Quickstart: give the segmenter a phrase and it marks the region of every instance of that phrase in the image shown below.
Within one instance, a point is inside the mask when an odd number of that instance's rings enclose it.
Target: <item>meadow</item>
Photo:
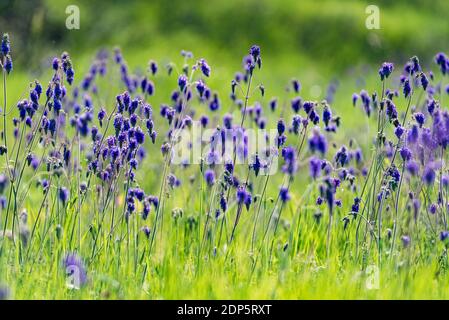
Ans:
[[[67,41],[70,51],[49,55],[47,50],[37,68],[24,58],[29,50],[15,34],[3,34],[0,57],[1,66],[0,219],[0,298],[25,299],[445,299],[449,296],[447,248],[449,244],[449,173],[446,164],[449,138],[448,83],[449,57],[441,51],[429,52],[426,35],[433,34],[432,47],[439,47],[447,29],[437,27],[443,20],[436,19],[431,27],[415,34],[419,46],[410,50],[405,40],[391,63],[373,51],[365,52],[354,38],[348,38],[347,51],[337,52],[324,66],[318,63],[330,54],[304,36],[313,37],[312,29],[296,36],[316,46],[297,53],[292,44],[280,55],[273,55],[273,47],[237,39],[235,48],[222,51],[219,46],[201,46],[201,38],[184,37],[191,29],[160,40],[151,50],[139,50],[128,43],[141,41],[138,34],[131,41],[125,29],[108,39],[106,30],[97,30],[88,41],[103,45],[79,49]],[[340,20],[326,19],[343,10],[329,0],[320,17],[331,26]],[[408,25],[387,25],[392,43]],[[285,31],[281,27],[271,33],[271,43],[284,43]],[[404,15],[425,23],[429,18],[404,7]],[[320,19],[312,14],[318,9],[310,2],[301,5],[309,19]],[[255,133],[263,135],[261,146],[249,138]],[[74,44],[89,38],[81,33],[73,35]],[[346,68],[348,61],[365,54],[352,68]],[[169,11],[171,7],[153,6],[157,13]],[[179,52],[171,47],[198,45]],[[154,24],[150,24],[140,34],[151,33]],[[260,38],[252,26],[249,38]],[[180,22],[187,9],[176,11]],[[394,16],[398,8],[389,8],[387,15]],[[217,25],[204,32],[219,33]],[[330,32],[326,34],[333,42],[337,36]],[[16,52],[14,39],[22,43]],[[359,8],[357,2],[351,2],[350,8]],[[109,11],[105,19],[117,17]],[[315,50],[324,55],[312,57]]]

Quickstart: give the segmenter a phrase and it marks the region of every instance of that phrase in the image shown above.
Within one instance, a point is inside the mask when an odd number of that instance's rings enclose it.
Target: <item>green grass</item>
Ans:
[[[418,222],[413,221],[407,191],[420,189],[420,177],[405,181],[399,199],[399,227],[395,248],[391,250],[392,240],[387,238],[387,228],[393,227],[395,201],[389,198],[390,211],[384,211],[380,257],[374,236],[355,241],[357,224],[361,221],[362,235],[366,232],[365,220],[353,219],[345,230],[343,219],[350,212],[354,194],[345,183],[335,194],[344,204],[334,212],[329,249],[326,243],[329,215],[325,205],[316,205],[320,181],[314,182],[308,176],[308,160],[312,154],[305,150],[300,156],[300,169],[290,189],[292,198],[283,209],[281,222],[275,236],[271,226],[264,243],[262,239],[284,176],[279,174],[270,179],[260,215],[256,218],[260,200],[243,212],[232,243],[228,239],[237,210],[235,205],[229,208],[222,240],[217,246],[223,217],[209,222],[210,233],[205,237],[204,228],[210,197],[213,191],[204,184],[198,165],[183,169],[173,165],[172,172],[182,180],[181,187],[171,191],[162,210],[162,228],[158,230],[152,255],[148,255],[149,241],[139,229],[146,224],[152,227],[155,209],[146,222],[136,215],[131,216],[128,225],[122,219],[124,176],[117,183],[120,191],[110,204],[103,219],[101,210],[105,197],[92,185],[81,208],[81,234],[77,234],[77,174],[65,172],[56,182],[70,187],[71,200],[65,209],[56,198],[56,185],[53,186],[38,219],[39,207],[43,198],[42,192],[35,184],[39,178],[50,176],[41,168],[37,173],[27,168],[21,192],[24,198],[17,211],[27,210],[29,229],[36,222],[36,233],[26,246],[0,239],[0,283],[9,286],[13,299],[423,299],[449,299],[446,245],[437,239],[442,227],[432,230],[438,219],[427,215],[427,203],[422,203]],[[13,33],[13,37],[24,50],[13,51],[15,70],[8,78],[9,142],[12,146],[11,119],[17,115],[16,102],[28,97],[28,84],[37,77],[45,87],[51,76],[47,62],[63,49],[69,51],[75,66],[77,82],[86,74],[93,56],[99,47],[120,45],[131,71],[143,72],[150,58],[158,61],[161,73],[155,77],[156,95],[149,99],[155,114],[155,125],[160,135],[156,146],[146,142],[147,157],[136,172],[136,182],[148,193],[158,195],[164,164],[159,150],[167,127],[158,114],[160,104],[168,102],[171,91],[176,87],[176,75],[166,76],[164,65],[172,61],[180,68],[183,62],[179,54],[180,49],[192,50],[196,58],[205,57],[213,69],[207,84],[221,96],[222,108],[213,120],[217,122],[225,112],[232,112],[237,123],[241,116],[229,97],[231,80],[249,46],[254,43],[262,44],[263,68],[256,73],[254,87],[262,82],[266,89],[265,98],[253,91],[249,104],[262,103],[269,128],[275,128],[281,110],[270,113],[268,101],[275,95],[289,109],[289,100],[295,95],[284,90],[291,78],[298,78],[302,83],[301,97],[305,100],[323,100],[331,79],[338,79],[339,85],[332,107],[333,113],[342,117],[342,128],[331,140],[327,157],[331,159],[341,144],[349,145],[350,138],[364,150],[364,166],[369,167],[375,150],[372,143],[377,131],[375,116],[368,120],[360,107],[352,107],[351,94],[365,88],[371,92],[382,92],[376,69],[385,60],[395,61],[397,70],[411,56],[419,54],[425,67],[432,65],[432,57],[438,51],[447,49],[446,2],[441,1],[430,7],[425,1],[388,3],[381,0],[382,30],[371,33],[363,28],[365,3],[350,0],[344,8],[339,1],[312,2],[287,1],[283,6],[269,1],[252,1],[240,6],[240,2],[227,1],[213,7],[200,1],[193,13],[188,2],[141,4],[134,3],[126,10],[116,5],[101,6],[94,11],[88,1],[79,1],[84,27],[78,32],[60,31],[66,17],[60,13],[67,3],[47,0],[35,13],[49,10],[41,21],[35,15],[29,38]],[[68,290],[62,260],[66,253],[76,250],[86,263],[89,282],[79,290]],[[93,99],[96,110],[101,106],[112,111],[116,95],[126,90],[119,83],[118,69],[110,65],[108,77],[99,82],[99,95]],[[379,289],[369,290],[366,268],[372,265],[379,266]],[[262,193],[264,179],[251,176],[255,196]],[[190,107],[196,111],[196,117],[207,112],[207,108],[194,101]],[[412,234],[411,246],[404,248],[399,239],[402,234]],[[62,237],[58,238],[56,218],[66,216],[62,226]],[[396,102],[399,113],[406,111],[406,101],[402,99]],[[30,48],[38,52],[32,62],[25,61]],[[368,40],[373,36],[380,39],[381,47],[373,47]],[[356,189],[360,192],[365,179],[357,176]],[[182,207],[183,216],[175,218],[172,211]],[[298,139],[290,134],[286,144],[296,144]],[[446,109],[448,98],[441,96],[441,106]],[[239,177],[247,174],[244,166],[238,168]],[[435,198],[437,190],[423,190],[430,196]],[[388,125],[385,134],[393,137],[393,128]],[[0,85],[0,104],[3,108],[3,87]],[[448,81],[437,76],[435,83],[442,81],[443,88]],[[117,228],[109,234],[112,218]],[[6,213],[2,209],[0,219],[2,227]],[[251,241],[256,220],[255,245]],[[51,44],[52,38],[62,38],[56,45]],[[26,158],[24,153],[18,157],[19,165]],[[390,161],[383,159],[381,164],[386,168]],[[3,158],[0,162],[5,173],[6,165]],[[93,251],[96,233],[100,235]],[[285,117],[288,122],[293,114],[289,113]],[[172,13],[171,20],[162,18]],[[323,217],[316,221],[318,211]],[[95,14],[103,12],[101,20]],[[39,155],[45,150],[38,148]]]
[[[111,238],[107,236],[113,215],[109,209],[103,221],[99,208],[104,198],[92,188],[82,208],[82,231],[80,255],[85,259],[90,283],[79,291],[67,289],[61,261],[65,253],[75,246],[69,239],[76,222],[76,181],[74,176],[64,175],[58,181],[72,186],[71,195],[75,194],[65,211],[60,207],[55,192],[51,192],[37,226],[36,233],[29,246],[14,249],[12,242],[4,241],[2,260],[2,281],[9,285],[15,299],[271,299],[389,299],[448,298],[445,247],[423,229],[416,231],[421,240],[413,241],[411,248],[403,248],[399,243],[392,255],[389,251],[391,240],[384,239],[379,289],[369,290],[366,285],[367,277],[363,270],[366,266],[377,263],[378,257],[374,239],[359,244],[358,252],[354,239],[357,220],[351,222],[348,228],[344,230],[342,219],[350,210],[353,195],[343,188],[336,193],[344,205],[336,210],[331,232],[330,256],[326,257],[326,235],[329,217],[325,206],[317,206],[318,185],[307,178],[307,153],[301,156],[300,172],[291,187],[292,199],[285,207],[279,231],[273,239],[272,230],[262,245],[261,239],[282,178],[278,174],[270,182],[256,230],[256,245],[252,251],[251,238],[258,204],[244,211],[233,242],[228,244],[224,241],[214,250],[221,219],[210,223],[212,238],[203,245],[205,212],[211,192],[204,184],[197,165],[184,170],[173,166],[173,172],[184,180],[182,186],[171,192],[163,211],[163,228],[157,233],[154,254],[148,257],[148,241],[139,230],[146,223],[135,215],[130,218],[129,238],[126,223],[120,223]],[[363,114],[359,108],[354,109],[350,103],[350,88],[354,86],[353,76],[349,76],[341,81],[332,112],[342,116],[343,130],[337,136],[337,141],[346,142],[353,137],[365,150],[365,157],[370,158],[369,142],[375,131],[373,122],[362,120]],[[162,160],[158,146],[148,146],[148,157],[137,174],[137,181],[145,191],[156,195],[161,181]],[[42,195],[33,185],[22,206],[28,213],[31,226],[36,220]],[[158,101],[164,101],[175,81],[175,77],[158,76],[157,96],[153,99],[156,113]],[[13,73],[10,78],[13,96],[25,98],[21,89],[28,76],[22,73]],[[66,214],[61,240],[57,239],[55,214]],[[230,73],[217,68],[210,83],[220,85]],[[236,209],[230,208],[225,234],[229,236]],[[96,104],[101,103],[109,108],[115,95],[105,96],[100,95]],[[264,181],[251,175],[250,181],[254,181],[255,194],[260,194]],[[97,244],[98,251],[92,255],[94,235],[101,224],[103,228]],[[115,219],[119,219],[123,202],[123,194],[117,197]],[[172,215],[173,208],[183,208],[183,216],[175,219]],[[100,85],[100,92],[108,92],[109,82],[104,80]],[[271,65],[267,62],[259,77],[265,78]],[[405,231],[408,225],[408,212],[403,212],[402,218]],[[392,215],[386,215],[384,225],[392,227]],[[378,89],[375,78],[369,77],[367,83]],[[251,266],[262,247],[254,273]],[[323,214],[319,223],[313,215],[320,210]],[[276,113],[269,116],[272,126],[278,117]],[[191,185],[187,177],[196,175],[196,182]],[[306,99],[309,84],[303,80]],[[272,259],[269,252],[272,240],[274,245]],[[157,117],[156,126],[165,127]],[[197,223],[191,226],[189,221],[193,218]],[[199,113],[205,107],[196,105]],[[291,135],[287,143],[295,143]],[[145,54],[137,53],[133,60]],[[360,130],[368,130],[361,136]],[[28,172],[27,177],[31,179],[32,173]],[[398,105],[400,111],[406,106]],[[246,172],[242,166],[239,173]],[[119,87],[113,92],[122,92]],[[251,103],[260,98],[253,97]],[[268,96],[261,101],[267,103]],[[269,93],[272,88],[266,84]],[[336,150],[331,147],[331,155]]]

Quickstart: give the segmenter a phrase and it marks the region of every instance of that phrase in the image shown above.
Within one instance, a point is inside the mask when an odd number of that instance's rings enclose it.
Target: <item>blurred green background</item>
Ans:
[[[449,49],[449,26],[448,22],[449,0],[430,1],[426,0],[378,0],[374,1],[354,0],[286,0],[282,1],[264,0],[224,0],[172,0],[152,1],[130,0],[125,1],[113,0],[107,1],[75,0],[0,0],[0,32],[11,32],[15,59],[34,67],[44,56],[65,49],[74,56],[92,54],[101,46],[119,45],[128,53],[140,51],[168,56],[178,53],[182,49],[188,49],[201,56],[208,56],[218,62],[239,59],[251,44],[258,43],[263,49],[264,57],[283,66],[285,57],[297,61],[310,61],[326,70],[343,70],[357,63],[377,63],[384,60],[403,60],[414,54],[426,59],[434,55],[436,51]],[[65,10],[68,5],[76,5],[81,9],[81,30],[68,30],[65,26],[66,15]],[[366,7],[372,3],[380,8],[380,30],[369,30],[365,27]],[[296,64],[290,68],[300,68]]]

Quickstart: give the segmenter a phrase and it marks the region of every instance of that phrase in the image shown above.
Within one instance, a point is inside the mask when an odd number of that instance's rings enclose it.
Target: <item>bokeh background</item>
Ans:
[[[281,1],[265,0],[160,0],[156,1],[122,0],[0,0],[0,32],[9,32],[12,40],[15,75],[10,79],[17,88],[17,97],[26,94],[26,84],[34,78],[41,78],[53,56],[59,56],[62,51],[69,51],[74,62],[78,80],[84,75],[97,51],[102,48],[120,47],[131,70],[145,68],[150,58],[163,65],[171,61],[183,64],[179,52],[183,49],[192,51],[196,58],[205,57],[214,71],[208,84],[219,90],[226,87],[225,96],[234,73],[241,67],[241,59],[253,43],[261,45],[264,65],[257,79],[265,85],[268,97],[280,94],[291,77],[297,78],[302,82],[303,90],[301,94],[304,99],[318,99],[325,98],[330,85],[338,83],[339,88],[336,94],[336,108],[343,114],[346,107],[341,104],[350,103],[350,94],[363,88],[371,79],[377,83],[377,68],[384,60],[401,64],[414,55],[418,55],[423,66],[428,67],[438,51],[449,51],[449,0],[428,1],[424,0],[378,0],[374,1],[354,0],[285,0]],[[380,30],[368,30],[365,25],[367,5],[378,5],[380,12]],[[67,17],[66,10],[67,5],[77,5],[80,9],[80,30],[68,30],[65,25]],[[225,106],[231,100],[224,100]]]
[[[414,54],[426,60],[438,50],[446,50],[449,45],[449,2],[444,0],[429,1],[425,0],[378,0],[374,1],[354,0],[284,0],[280,1],[266,0],[188,0],[151,1],[131,0],[124,1],[114,0],[0,0],[0,31],[11,33],[15,59],[28,66],[35,66],[46,56],[66,49],[75,57],[93,54],[99,47],[118,45],[132,57],[142,55],[160,55],[168,58],[183,49],[188,49],[201,56],[207,56],[222,65],[241,56],[251,44],[257,43],[262,47],[265,59],[276,63],[272,68],[274,73],[277,65],[282,69],[289,65],[292,71],[300,72],[306,62],[327,71],[340,71],[359,63],[377,63],[386,59],[395,60],[405,59]],[[68,5],[78,5],[81,13],[81,30],[67,30],[65,26],[66,15],[65,10]],[[365,29],[366,7],[375,3],[380,9],[381,30],[369,30]]]

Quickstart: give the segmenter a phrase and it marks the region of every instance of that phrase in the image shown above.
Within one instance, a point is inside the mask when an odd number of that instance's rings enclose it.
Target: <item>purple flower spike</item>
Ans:
[[[384,62],[380,68],[378,72],[381,78],[381,80],[383,80],[389,77],[389,76],[393,71],[394,67],[393,63],[385,62]]]
[[[205,173],[204,177],[208,186],[212,186],[215,182],[215,174],[213,170],[209,169],[205,172]]]
[[[284,203],[291,199],[288,188],[284,187],[281,187],[280,189],[279,196],[282,202]]]

